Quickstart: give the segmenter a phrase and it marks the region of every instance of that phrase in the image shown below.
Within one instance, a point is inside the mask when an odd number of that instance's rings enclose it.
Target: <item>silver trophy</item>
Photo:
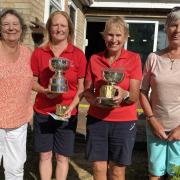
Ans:
[[[53,93],[64,93],[68,91],[68,83],[67,79],[63,75],[66,70],[69,69],[70,63],[68,59],[62,58],[57,58],[55,57],[50,60],[50,69],[52,69],[56,72],[55,73],[52,78],[51,78],[49,83],[49,87],[48,87],[50,92]]]
[[[115,97],[117,92],[113,85],[115,85],[120,82],[124,79],[124,69],[122,68],[110,68],[103,70],[102,74],[103,78],[107,83],[106,85],[101,86],[100,91],[100,95],[99,100],[100,98],[100,103],[106,106],[117,106],[113,101],[113,97]]]
[[[68,59],[64,58],[57,58],[55,57],[51,59],[49,65],[50,69],[54,70],[55,72],[51,79],[50,77],[49,85],[48,90],[49,88],[50,93],[66,93],[68,90],[68,82],[66,78],[64,76],[64,72],[69,69],[70,65],[70,61]],[[65,112],[68,108],[68,106],[60,104],[56,104],[56,109],[55,116],[52,116],[57,120],[66,120],[68,119],[64,119],[64,114]]]

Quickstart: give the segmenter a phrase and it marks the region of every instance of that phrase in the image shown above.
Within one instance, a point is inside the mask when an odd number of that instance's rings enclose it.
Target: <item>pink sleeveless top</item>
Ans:
[[[32,115],[33,110],[32,109],[31,98],[31,94],[33,78],[30,66],[31,51],[26,47],[22,46],[20,46],[20,54],[18,60],[15,62],[8,62],[7,58],[6,58],[1,49],[0,50],[0,128],[14,128],[19,127],[29,121]]]

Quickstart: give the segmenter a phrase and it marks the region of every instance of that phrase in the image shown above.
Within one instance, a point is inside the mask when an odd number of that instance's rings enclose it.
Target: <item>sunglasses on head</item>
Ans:
[[[180,11],[180,7],[175,7],[173,8],[172,8],[171,12]]]

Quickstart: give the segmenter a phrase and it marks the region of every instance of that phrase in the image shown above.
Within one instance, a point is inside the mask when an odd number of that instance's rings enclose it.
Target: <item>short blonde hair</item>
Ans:
[[[128,36],[129,31],[128,33],[128,28],[126,23],[123,17],[119,16],[115,16],[110,18],[106,21],[106,22],[104,30],[102,33],[103,36],[107,33],[112,26],[112,25],[116,25],[116,27],[121,28],[123,28],[125,33],[125,36]]]
[[[68,14],[69,13],[67,13],[64,11],[56,11],[52,13],[49,17],[47,21],[46,26],[47,33],[49,37],[49,40],[52,41],[51,32],[50,34],[50,29],[52,24],[52,20],[55,15],[60,14],[65,17],[68,23],[69,34],[68,37],[68,42],[72,42],[74,37],[74,28],[71,20]]]
[[[171,24],[180,19],[180,7],[174,7],[171,11],[167,16],[165,25],[165,29],[167,29]]]

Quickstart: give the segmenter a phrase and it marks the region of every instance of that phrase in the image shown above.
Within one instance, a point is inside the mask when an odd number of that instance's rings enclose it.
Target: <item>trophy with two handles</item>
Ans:
[[[115,107],[118,105],[113,102],[113,97],[115,97],[117,93],[117,90],[113,86],[122,81],[123,81],[124,77],[124,68],[107,68],[102,71],[102,73],[103,79],[108,83],[105,85],[101,86],[100,91],[100,96],[98,98],[100,102],[100,104],[105,105],[103,106]]]
[[[49,86],[48,88],[51,93],[57,93],[59,94],[68,92],[68,82],[66,78],[64,76],[64,72],[69,69],[70,65],[70,61],[68,59],[59,57],[60,58],[55,57],[51,59],[50,60],[49,67],[55,71],[55,73],[52,77],[49,82]],[[63,120],[63,117],[65,112],[68,108],[68,106],[59,104],[56,104],[56,110],[55,115],[59,117],[59,120]]]

